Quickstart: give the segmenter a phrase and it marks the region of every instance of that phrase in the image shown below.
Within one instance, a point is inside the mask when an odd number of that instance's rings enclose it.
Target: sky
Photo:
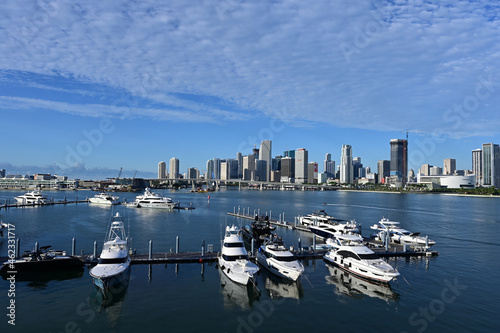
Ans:
[[[263,140],[272,140],[272,156],[292,149],[307,148],[310,160],[318,162],[321,172],[325,153],[331,153],[338,166],[342,144],[351,144],[355,156],[376,172],[376,161],[390,159],[390,139],[409,139],[409,167],[417,171],[423,163],[442,167],[444,158],[456,158],[458,169],[471,169],[471,151],[486,143],[500,143],[500,78],[500,4],[496,1],[292,1],[245,1],[241,0],[199,1],[93,1],[0,1],[0,167],[11,173],[50,172],[88,179],[117,176],[121,167],[123,177],[156,177],[158,162],[177,157],[180,161],[180,172],[190,167],[206,170],[206,160],[213,158],[235,158],[237,151],[246,155]]]

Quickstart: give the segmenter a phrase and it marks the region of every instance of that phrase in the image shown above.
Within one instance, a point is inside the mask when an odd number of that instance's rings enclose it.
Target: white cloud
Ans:
[[[2,36],[0,69],[31,72],[54,76],[59,75],[124,91],[156,105],[133,108],[132,115],[184,121],[246,120],[261,115],[276,117],[286,113],[286,120],[296,124],[323,121],[337,126],[391,130],[414,128],[430,131],[438,127],[459,135],[497,134],[494,122],[482,122],[480,118],[498,118],[495,108],[499,101],[498,86],[474,111],[482,117],[470,117],[459,126],[444,119],[446,110],[474,95],[479,76],[497,72],[500,59],[498,4],[494,2],[444,1],[434,2],[376,2],[360,1],[353,3],[322,1],[245,2],[237,0],[188,2],[130,1],[66,3],[55,1],[25,3],[1,2],[0,9],[5,17],[0,24]],[[37,100],[38,104],[55,110],[80,114],[118,116],[123,110],[108,109],[105,104],[86,105]],[[3,96],[2,105],[23,107],[36,99]],[[178,94],[187,94],[191,98],[179,98]]]

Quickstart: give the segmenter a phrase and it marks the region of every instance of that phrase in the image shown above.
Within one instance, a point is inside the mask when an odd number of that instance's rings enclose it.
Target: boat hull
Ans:
[[[302,270],[293,269],[292,267],[283,267],[278,263],[272,261],[261,254],[257,254],[257,259],[258,263],[264,268],[273,274],[279,277],[284,279],[293,281],[297,281],[303,272],[303,268]]]
[[[62,270],[75,269],[82,268],[84,265],[83,261],[78,258],[71,256],[63,256],[47,259],[37,261],[37,260],[24,261],[20,259],[13,262],[15,268],[11,269],[10,266],[11,262],[6,262],[0,269],[0,271],[28,271],[32,272],[39,271],[49,271]]]
[[[91,270],[90,274],[93,278],[94,285],[100,289],[107,291],[115,291],[128,287],[131,269],[129,264],[124,270],[119,273],[113,275],[103,276],[99,276],[93,275]]]

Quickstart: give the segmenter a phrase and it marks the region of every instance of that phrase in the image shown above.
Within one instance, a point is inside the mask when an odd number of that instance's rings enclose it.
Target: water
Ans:
[[[363,226],[363,234],[369,235],[369,226],[385,217],[402,222],[403,227],[429,235],[438,244],[433,248],[441,253],[435,258],[390,259],[404,277],[392,282],[390,289],[373,286],[349,276],[342,283],[342,273],[318,260],[305,261],[305,276],[298,285],[284,284],[263,272],[257,279],[260,292],[245,289],[222,280],[214,264],[204,264],[204,275],[200,264],[163,265],[133,265],[129,287],[122,293],[104,300],[93,286],[87,269],[79,276],[70,278],[62,276],[46,281],[17,281],[16,286],[16,332],[133,332],[137,331],[208,332],[298,332],[310,330],[383,332],[493,332],[497,326],[496,317],[500,311],[497,283],[500,271],[498,258],[500,229],[500,198],[475,198],[429,194],[410,194],[347,192],[223,191],[207,194],[180,192],[164,192],[184,206],[194,204],[195,210],[170,212],[119,207],[110,208],[85,204],[48,206],[1,210],[3,221],[16,225],[16,237],[21,238],[21,251],[32,249],[34,242],[71,252],[71,238],[76,237],[78,252],[93,253],[93,242],[97,240],[100,251],[112,212],[119,211],[125,218],[134,249],[139,253],[147,253],[149,240],[153,240],[154,252],[164,252],[175,248],[175,238],[179,235],[181,251],[200,251],[202,240],[219,250],[222,231],[226,224],[249,223],[226,215],[236,207],[252,212],[259,207],[261,214],[271,211],[274,219],[284,212],[286,221],[322,208],[338,218],[354,219]],[[7,322],[8,282],[0,279],[1,331],[15,331]],[[300,236],[303,245],[311,245],[311,234],[279,228],[277,232],[284,238],[286,245],[296,245]],[[95,193],[82,191],[46,192],[57,199],[83,197]],[[0,191],[0,203],[23,192]],[[7,244],[6,240],[0,246],[0,256],[6,256]],[[132,201],[136,194],[124,192],[120,196]]]

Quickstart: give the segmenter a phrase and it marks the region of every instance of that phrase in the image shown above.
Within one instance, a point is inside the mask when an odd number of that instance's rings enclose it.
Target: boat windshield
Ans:
[[[241,242],[235,242],[229,243],[225,242],[224,245],[224,247],[244,247],[244,244]]]
[[[224,260],[229,261],[235,261],[239,259],[248,259],[248,256],[246,255],[227,255],[223,254],[222,256]]]
[[[294,256],[275,256],[273,257],[279,261],[286,262],[292,262],[296,260]]]
[[[101,264],[118,264],[125,263],[127,261],[127,257],[125,257],[123,258],[104,259],[99,259],[98,263]]]
[[[377,254],[373,253],[369,254],[358,254],[361,259],[369,260],[378,259],[379,259],[379,256]]]

